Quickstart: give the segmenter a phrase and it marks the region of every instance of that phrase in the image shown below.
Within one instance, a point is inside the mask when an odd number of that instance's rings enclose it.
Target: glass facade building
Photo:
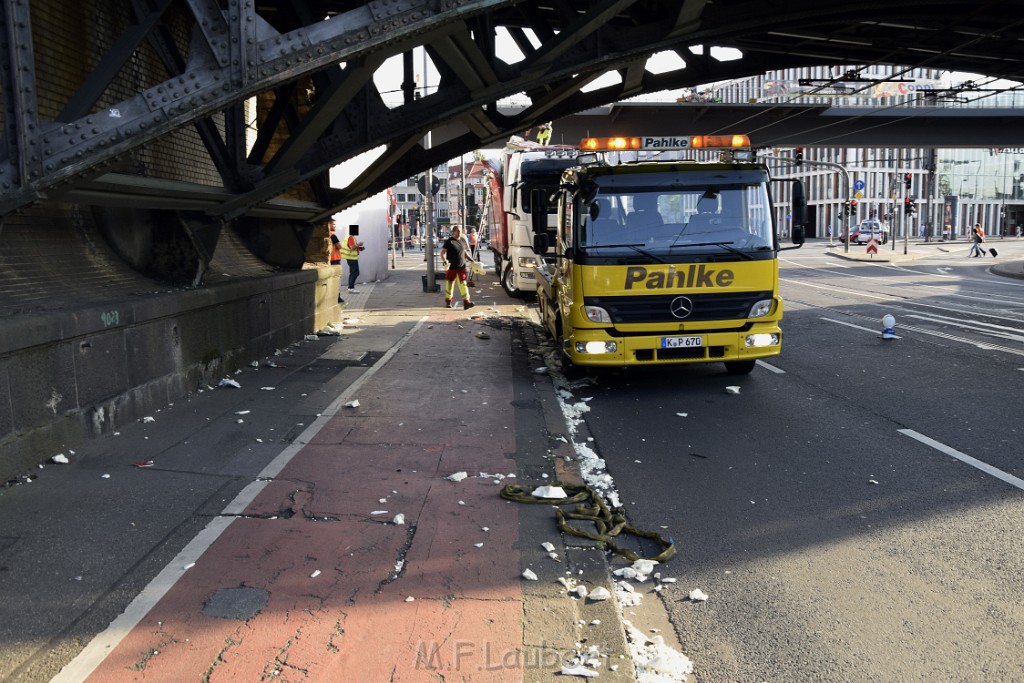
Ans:
[[[895,235],[934,239],[964,237],[975,222],[981,222],[987,234],[1015,236],[1024,224],[1024,148],[908,148],[832,147],[820,144],[810,144],[798,149],[772,149],[765,156],[776,178],[801,178],[806,186],[810,216],[809,236],[823,237],[870,218],[887,223]],[[964,92],[971,97],[950,95],[948,89],[960,83],[938,70],[843,66],[786,70],[714,85],[684,94],[680,100],[735,102],[830,104],[846,107],[1011,107],[1024,105],[1008,95]],[[777,212],[784,236],[790,229],[788,190],[783,182]],[[848,172],[848,189],[843,175],[832,168],[804,162],[798,168],[782,159],[793,159],[799,152],[805,162],[821,161],[840,165]],[[851,214],[846,213],[847,192],[857,203]],[[908,204],[913,206],[913,213],[907,213]]]

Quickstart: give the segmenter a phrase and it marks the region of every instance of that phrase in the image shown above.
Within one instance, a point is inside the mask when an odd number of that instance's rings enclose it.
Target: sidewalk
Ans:
[[[839,241],[829,242],[826,238],[807,241],[806,247],[820,247],[826,249],[829,255],[846,260],[885,263],[902,263],[930,258],[966,258],[971,246],[970,241],[933,241],[911,240],[905,245],[901,239],[877,247],[877,254],[867,254],[867,246],[851,244],[848,251],[845,244]],[[1024,241],[1016,238],[991,238],[984,246],[988,248],[995,248],[1000,252],[997,258],[986,257],[980,261],[995,274],[1006,277],[1024,279]]]
[[[548,376],[531,375],[534,327],[524,324],[525,305],[506,297],[492,272],[478,281],[473,311],[441,308],[443,294],[422,292],[422,254],[403,256],[387,281],[361,285],[349,299],[340,336],[306,341],[301,348],[237,376],[242,389],[216,388],[101,443],[93,452],[73,454],[71,465],[48,465],[32,484],[7,489],[0,498],[0,537],[24,539],[3,559],[0,681],[42,681],[69,682],[172,681],[557,681],[561,667],[591,647],[603,681],[635,681],[616,604],[571,598],[557,580],[567,574],[589,587],[610,586],[605,554],[585,544],[565,546],[549,506],[509,503],[498,496],[503,483],[543,483],[578,476],[563,467],[566,426]],[[535,583],[520,577],[527,567],[540,577]],[[554,543],[557,562],[540,545]]]

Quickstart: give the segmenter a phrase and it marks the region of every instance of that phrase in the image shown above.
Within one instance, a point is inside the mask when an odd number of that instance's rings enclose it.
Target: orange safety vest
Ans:
[[[470,236],[469,241],[470,239],[470,245],[474,247],[477,245],[477,237],[476,233],[472,233]]]
[[[343,257],[342,254],[341,241],[335,242],[332,239],[330,257],[330,262],[333,264],[340,263]]]

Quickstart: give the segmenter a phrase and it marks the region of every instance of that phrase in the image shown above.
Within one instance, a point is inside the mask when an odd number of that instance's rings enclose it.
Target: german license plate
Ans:
[[[668,337],[662,338],[662,348],[680,348],[701,347],[703,344],[703,338],[700,336],[685,336],[683,337]]]

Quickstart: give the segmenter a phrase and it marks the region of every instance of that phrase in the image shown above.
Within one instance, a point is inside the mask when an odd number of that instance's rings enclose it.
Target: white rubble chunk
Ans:
[[[359,403],[358,399],[354,399],[343,404],[344,407],[355,408],[355,407],[359,407],[360,403]]]
[[[229,386],[237,388],[241,388],[241,385],[235,380],[229,378],[225,378],[220,380],[218,386],[222,387]]]
[[[627,620],[623,620],[631,656],[635,667],[637,683],[680,683],[689,680],[688,675],[693,673],[693,663],[688,657],[676,651],[665,643],[663,637],[658,635],[650,639]]]
[[[604,586],[599,586],[589,592],[588,598],[593,601],[603,601],[611,598],[611,593]]]
[[[581,584],[576,587],[574,591],[578,597],[582,598],[586,598],[588,594],[588,590],[586,586]]]
[[[51,457],[51,462],[58,464],[68,464],[69,462],[67,457],[61,453]]]
[[[468,473],[464,471],[460,471],[452,474],[445,478],[450,481],[457,482],[464,480],[468,477]]]
[[[700,602],[707,601],[710,597],[699,588],[691,590],[688,597],[691,601]]]
[[[146,416],[142,418],[142,422],[145,423],[153,423],[156,421],[154,417],[150,416]]]
[[[533,490],[532,495],[538,498],[551,499],[567,498],[567,495],[563,488],[559,486],[540,486]]]
[[[413,596],[409,596],[405,598],[405,602],[411,602],[415,601],[415,598]]]
[[[545,551],[550,552],[554,551],[555,547],[552,543],[548,542],[544,542],[540,545]]]
[[[538,580],[538,576],[531,570],[528,568],[522,572],[522,578],[529,580],[534,581]]]
[[[397,513],[394,517],[392,521],[395,525],[405,525],[405,515],[401,513]]]
[[[588,678],[595,678],[599,676],[599,672],[585,667],[581,664],[577,664],[570,666],[563,666],[560,671],[561,676],[572,676]]]
[[[310,576],[310,578],[314,578],[318,577],[321,573],[321,570],[315,570]]]
[[[740,392],[740,386],[727,386],[726,389],[727,393],[734,394],[739,394]]]

